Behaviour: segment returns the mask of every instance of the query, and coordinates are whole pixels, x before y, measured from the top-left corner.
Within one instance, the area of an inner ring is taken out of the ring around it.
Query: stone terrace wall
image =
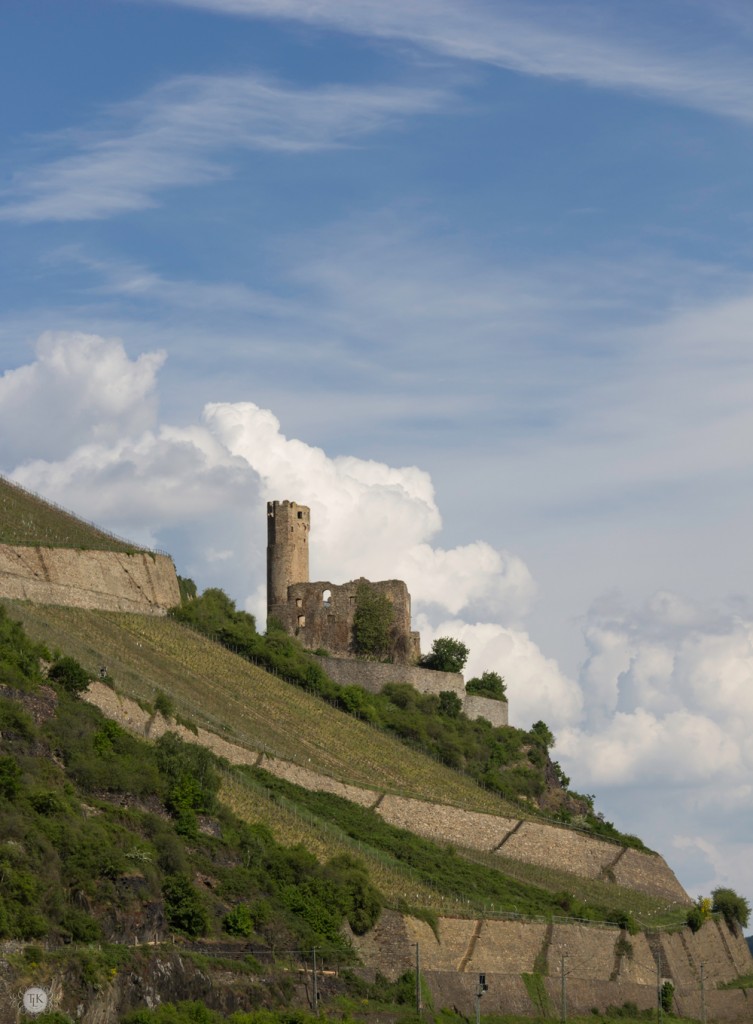
[[[379,693],[387,683],[408,683],[420,693],[436,695],[443,691],[455,692],[462,700],[465,695],[465,688],[462,674],[441,672],[416,666],[349,659],[317,656],[317,660],[330,678],[341,685],[356,685],[372,693]]]
[[[484,973],[489,987],[482,1004],[483,1013],[516,1013],[534,1017],[536,1013],[521,976],[543,970],[542,980],[554,1016],[560,1017],[561,971],[564,953],[568,1007],[571,1013],[587,1013],[594,1007],[603,1012],[607,1006],[633,1002],[641,1009],[656,1009],[657,964],[646,935],[628,936],[633,956],[618,956],[617,944],[625,935],[616,928],[513,920],[505,921],[439,918],[436,936],[425,922],[387,910],[372,934],[351,938],[372,972],[378,970],[393,979],[414,964],[415,943],[419,944],[422,974],[437,1006],[453,1006],[472,1020],[478,973]],[[695,937],[686,929],[673,934],[655,933],[649,938],[669,953],[673,962],[664,964],[665,974],[674,982],[676,1011],[699,1019],[701,1015],[700,963],[706,964],[706,1003],[709,1021],[750,1021],[753,1004],[742,991],[717,992],[715,984],[749,972],[753,964],[742,937],[729,934],[730,940],[739,945],[740,964],[722,952],[726,940],[716,923],[708,923]],[[712,979],[708,964],[715,955],[722,956]]]
[[[363,806],[371,807],[388,822],[441,843],[453,843],[473,849],[496,852],[511,859],[553,867],[586,878],[601,878],[610,866],[625,859],[628,853],[635,866],[635,883],[622,879],[623,883],[654,895],[689,905],[691,901],[662,857],[623,848],[565,828],[467,810],[379,792],[346,784],[306,768],[235,745],[201,728],[196,736],[188,730],[165,722],[160,715],[150,716],[133,701],[118,695],[101,683],[92,682],[84,698],[99,707],[106,715],[137,734],[155,738],[168,728],[179,733],[185,741],[201,743],[233,763],[260,764],[265,770],[311,790],[335,793]]]
[[[465,694],[463,701],[463,710],[467,717],[472,720],[483,718],[490,722],[493,727],[508,726],[508,703],[472,694]]]
[[[130,554],[120,552],[0,545],[0,596],[39,603],[111,611],[161,614],[181,601],[174,564],[168,556],[141,552]]]
[[[375,929],[362,937],[350,936],[372,974],[377,970],[393,980],[415,964],[415,943],[419,942],[424,979],[438,1006],[457,1006],[468,1015],[472,1014],[476,974],[484,971],[491,988],[484,998],[483,1012],[536,1013],[520,976],[544,962],[549,976],[543,979],[552,1006],[559,1007],[561,953],[566,952],[568,1003],[573,1012],[633,1002],[643,1009],[655,1007],[656,975],[655,945],[665,973],[674,981],[676,1011],[696,1019],[701,1017],[700,964],[705,964],[708,1020],[747,1023],[753,1018],[753,1002],[744,991],[716,991],[715,984],[753,972],[753,962],[742,934],[731,932],[723,922],[708,922],[696,936],[689,931],[629,936],[634,957],[618,957],[616,945],[621,933],[615,928],[518,920],[476,920],[469,918],[439,918],[437,939],[427,923],[385,909]],[[367,806],[373,806],[416,832],[416,820],[438,822],[437,836],[466,842],[471,834],[488,850],[522,824],[516,821],[385,795],[347,785],[304,768],[237,746],[200,728],[198,737],[186,728],[165,721],[160,714],[150,715],[135,703],[94,681],[84,697],[129,730],[153,739],[170,729],[187,741],[201,743],[235,764],[261,764],[269,771],[305,787],[336,793]],[[567,830],[548,828],[550,843],[567,834]],[[581,861],[577,857],[571,867],[580,874]],[[592,869],[600,860],[586,857]],[[599,843],[619,852],[621,848]]]
[[[437,695],[444,691],[453,692],[462,700],[464,713],[471,719],[485,718],[494,726],[504,726],[508,724],[508,703],[466,694],[463,674],[441,672],[411,665],[374,662],[349,659],[317,656],[317,660],[331,679],[340,685],[356,685],[371,693],[377,694],[389,683],[407,683],[420,693]]]

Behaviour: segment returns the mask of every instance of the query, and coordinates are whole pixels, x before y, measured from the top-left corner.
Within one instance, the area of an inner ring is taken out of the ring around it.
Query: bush
[[[637,923],[629,911],[622,909],[617,909],[610,912],[607,916],[607,921],[616,924],[622,929],[634,936],[639,930]]]
[[[466,684],[466,694],[475,695],[501,701],[507,701],[504,678],[494,671],[486,671],[479,677],[475,677],[469,680]]]
[[[462,671],[469,655],[469,648],[459,640],[449,637],[442,637],[434,640],[431,653],[421,659],[420,664],[424,667],[439,671],[457,673]]]
[[[699,896],[694,905],[688,912],[686,919],[686,924],[694,933],[700,930],[703,924],[710,916],[712,912],[712,900],[707,897],[703,897]]]
[[[154,701],[154,706],[155,712],[159,712],[165,719],[170,719],[174,717],[175,711],[174,705],[170,697],[166,695],[163,691],[158,691]]]
[[[722,913],[727,924],[733,930],[737,924],[743,928],[747,927],[750,914],[750,906],[747,899],[738,895],[734,890],[727,888],[717,888],[712,893],[712,911]]]
[[[660,995],[661,1007],[664,1013],[671,1014],[673,1009],[674,989],[674,984],[670,981],[666,981],[662,984]]]
[[[250,909],[248,905],[244,903],[240,903],[231,910],[223,919],[222,926],[224,931],[228,934],[247,938],[253,935],[254,931],[254,920]]]
[[[460,714],[463,707],[462,702],[456,693],[450,691],[441,691],[438,697],[438,707],[439,713],[451,718],[457,718]]]
[[[15,800],[19,793],[21,784],[21,769],[13,756],[0,756],[0,797],[11,801]]]
[[[68,692],[74,694],[82,693],[88,688],[90,681],[89,673],[73,658],[68,656],[63,656],[54,662],[48,671],[48,677]]]

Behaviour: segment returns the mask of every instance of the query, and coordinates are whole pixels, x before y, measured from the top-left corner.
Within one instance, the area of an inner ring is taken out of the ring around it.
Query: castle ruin
[[[268,541],[267,552],[267,618],[274,618],[308,650],[314,651],[323,649],[337,657],[353,657],[353,626],[360,588],[367,586],[387,598],[392,606],[394,615],[391,639],[391,662],[398,664],[414,664],[420,657],[419,634],[411,630],[411,603],[406,584],[398,580],[371,582],[361,578],[338,586],[328,581],[310,582],[309,577],[309,553],[310,511],[308,507],[287,500],[267,502]]]

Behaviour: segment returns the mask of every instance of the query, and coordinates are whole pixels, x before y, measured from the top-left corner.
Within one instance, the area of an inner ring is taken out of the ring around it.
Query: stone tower
[[[310,508],[287,500],[267,502],[268,541],[267,552],[267,611],[270,616],[275,606],[285,605],[288,600],[288,587],[294,584],[309,582],[309,554],[308,535],[310,528]]]

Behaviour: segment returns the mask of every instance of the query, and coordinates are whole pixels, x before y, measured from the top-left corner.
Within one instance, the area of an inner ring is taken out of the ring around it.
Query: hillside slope
[[[312,789],[339,792],[334,782],[351,788],[348,797],[366,806],[375,805],[384,820],[435,841],[504,856],[508,862],[520,861],[559,878],[559,888],[567,888],[578,902],[581,886],[605,883],[642,893],[659,901],[645,910],[654,920],[670,904],[683,908],[690,901],[661,857],[618,846],[569,829],[548,824],[520,805],[511,805],[480,787],[469,778],[272,675],[172,620],[16,604],[13,613],[18,614],[31,636],[70,651],[93,673],[96,665],[106,665],[118,688],[127,697],[152,703],[158,691],[168,694],[179,714],[252,755],[230,758],[247,764],[265,754],[265,766],[275,774]],[[148,732],[148,716],[134,706],[124,714],[106,697],[111,692],[103,688],[105,701],[99,705],[126,726],[141,719],[136,731]],[[602,906],[615,905],[602,893]],[[560,885],[563,872],[570,880],[567,886]]]
[[[0,544],[19,545],[125,552],[137,552],[145,549],[111,534],[0,476]]]

